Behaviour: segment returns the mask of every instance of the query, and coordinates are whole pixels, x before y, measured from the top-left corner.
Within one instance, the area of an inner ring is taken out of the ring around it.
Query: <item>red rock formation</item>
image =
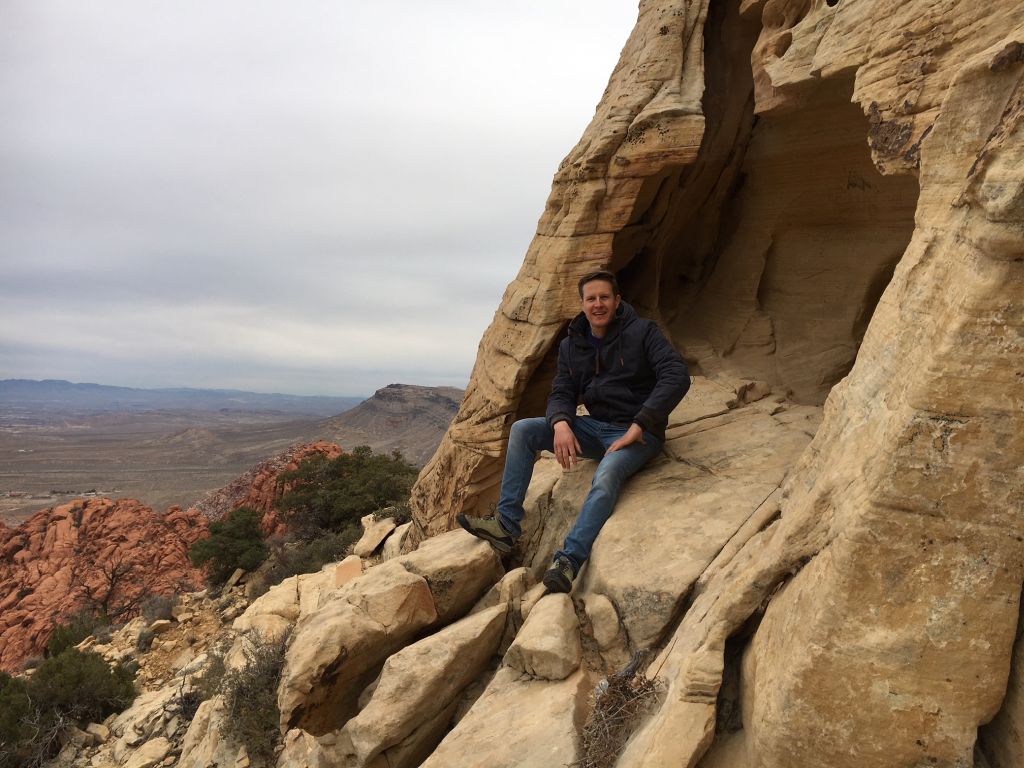
[[[281,532],[283,525],[279,520],[274,505],[286,489],[279,481],[279,474],[296,469],[301,461],[319,454],[332,460],[343,452],[338,445],[324,441],[296,446],[281,454],[262,462],[224,487],[207,495],[190,509],[199,513],[211,520],[219,520],[235,508],[246,506],[265,512],[261,525],[267,535]]]
[[[282,527],[272,506],[285,489],[278,479],[282,472],[296,468],[301,460],[319,454],[332,459],[343,452],[337,445],[323,441],[295,447],[258,465],[225,487],[214,492],[186,511],[174,506],[163,515],[134,499],[97,499],[79,500],[41,511],[14,529],[0,524],[0,669],[15,671],[26,658],[43,652],[55,625],[67,615],[88,607],[104,610],[115,620],[125,620],[137,614],[140,600],[151,594],[169,595],[204,583],[204,571],[192,567],[187,551],[195,541],[208,535],[208,520],[217,520],[239,506],[248,506],[264,511],[263,528],[267,534],[278,532]]]
[[[115,620],[123,620],[137,614],[140,601],[150,594],[170,595],[203,582],[203,572],[191,566],[187,553],[192,543],[207,534],[207,521],[198,512],[173,507],[163,515],[133,499],[112,500],[103,498],[75,501],[42,511],[15,528],[0,527],[0,668],[15,671],[26,658],[42,653],[56,623],[64,616],[86,607],[104,610]]]

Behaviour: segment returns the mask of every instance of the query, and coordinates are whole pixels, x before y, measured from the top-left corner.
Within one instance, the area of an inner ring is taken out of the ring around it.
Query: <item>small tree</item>
[[[190,550],[190,559],[195,566],[209,565],[210,583],[216,586],[224,583],[237,567],[249,571],[258,567],[267,557],[268,549],[262,538],[260,523],[263,513],[250,507],[239,507],[220,520],[210,524],[210,536],[194,543]]]
[[[290,487],[276,505],[286,513],[290,525],[301,538],[313,538],[320,531],[342,531],[349,527],[357,527],[362,516],[408,499],[410,489],[419,471],[396,451],[390,455],[374,454],[368,446],[358,446],[350,453],[344,453],[333,460],[319,455],[301,462],[297,469],[281,474],[281,481]]]

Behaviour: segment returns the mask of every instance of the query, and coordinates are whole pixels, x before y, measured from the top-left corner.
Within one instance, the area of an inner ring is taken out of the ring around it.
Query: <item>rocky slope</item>
[[[156,637],[150,651],[139,652],[136,641],[145,624],[134,621],[105,645],[85,642],[112,661],[138,660],[143,693],[128,710],[89,730],[63,750],[63,764],[76,766],[220,766],[274,765],[278,768],[543,768],[554,765],[688,765],[718,768],[770,765],[854,765],[854,759],[821,750],[810,759],[798,756],[803,742],[790,743],[786,759],[775,764],[749,745],[754,674],[790,674],[817,663],[828,647],[789,667],[768,666],[756,650],[760,633],[812,563],[794,566],[785,583],[756,581],[760,552],[773,553],[786,533],[785,501],[797,466],[822,427],[822,409],[773,392],[765,382],[696,377],[689,395],[671,416],[665,452],[632,479],[570,596],[547,594],[537,580],[574,517],[597,463],[589,460],[564,473],[549,454],[541,457],[528,500],[524,539],[503,563],[487,545],[458,530],[432,537],[411,552],[403,530],[368,517],[360,555],[284,581],[250,603],[241,584],[214,599],[202,593],[184,596],[173,620],[148,627]],[[228,669],[242,670],[251,641],[287,636],[288,640],[276,696],[278,713],[265,727],[279,732],[279,742],[269,761],[260,760],[234,732],[224,695],[208,697],[189,720],[177,704],[211,665],[211,650],[221,646]],[[870,731],[857,729],[858,710],[847,701],[845,714],[849,754],[864,757],[886,740],[891,746],[876,765],[1019,766],[1019,697],[1016,690],[978,748],[947,760],[917,720],[924,760],[903,758],[897,750],[901,720],[923,710],[890,705]],[[654,651],[653,662],[639,670],[655,682],[619,761],[591,762],[622,700],[615,674],[640,650]],[[897,668],[859,678],[822,678],[820,695],[841,698],[836,689],[865,684],[911,701],[936,680],[915,674],[912,655],[935,651],[915,644],[891,663]],[[744,628],[729,637],[708,632],[706,622],[753,600]],[[929,714],[947,722],[970,706],[951,697]],[[974,674],[986,674],[983,646],[960,660]],[[961,671],[947,667],[938,672],[949,690]],[[800,715],[820,725],[834,709]],[[711,666],[717,656],[727,683],[719,686]],[[700,757],[682,751],[694,740],[705,744]],[[789,637],[799,638],[806,628],[790,624]],[[831,605],[810,601],[815,610],[831,610]]]
[[[433,454],[452,420],[464,395],[464,391],[453,387],[430,387],[400,384],[392,384],[377,391],[374,395],[353,408],[322,423],[321,432],[328,438],[346,446],[369,445],[375,452],[388,453],[397,450],[408,460],[421,467]]]
[[[177,624],[162,623],[152,651],[139,655],[133,643],[143,626],[134,623],[100,650],[112,661],[138,656],[145,693],[130,710],[111,720],[109,740],[77,750],[76,765],[134,765],[144,755],[172,756],[182,766],[236,765],[250,758],[222,726],[228,716],[219,695],[203,704],[190,724],[181,721],[167,704],[204,672],[210,646],[230,646],[229,663],[240,664],[247,635],[290,636],[277,697],[282,741],[274,762],[282,768],[306,766],[541,766],[566,764],[583,757],[578,733],[592,711],[594,686],[638,650],[663,647],[687,602],[704,578],[756,532],[776,520],[786,468],[809,442],[822,416],[819,407],[794,404],[762,383],[697,378],[686,401],[672,414],[665,453],[632,480],[572,595],[546,595],[537,580],[573,518],[596,465],[591,460],[564,474],[550,455],[541,459],[530,495],[524,539],[503,564],[490,548],[459,530],[433,538],[408,553],[408,528],[369,518],[356,554],[317,573],[290,578],[246,606],[240,587],[229,591],[215,603],[199,594],[175,610]]]

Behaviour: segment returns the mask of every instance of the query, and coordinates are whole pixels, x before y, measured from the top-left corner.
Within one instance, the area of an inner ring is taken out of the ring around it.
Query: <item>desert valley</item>
[[[378,451],[400,450],[412,462],[422,465],[437,446],[461,399],[462,390],[404,385],[387,386],[370,398],[326,398],[196,390],[143,390],[52,382],[0,382],[0,521],[15,525],[35,511],[76,498],[135,498],[159,510],[175,505],[186,508],[264,459],[279,454],[291,445],[325,439],[347,446],[368,445]]]

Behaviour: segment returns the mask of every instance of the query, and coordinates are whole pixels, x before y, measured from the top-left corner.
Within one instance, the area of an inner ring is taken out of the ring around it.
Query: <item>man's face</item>
[[[621,301],[621,297],[614,294],[612,284],[604,280],[592,280],[583,286],[582,308],[594,334],[601,337],[615,317],[615,313]]]

